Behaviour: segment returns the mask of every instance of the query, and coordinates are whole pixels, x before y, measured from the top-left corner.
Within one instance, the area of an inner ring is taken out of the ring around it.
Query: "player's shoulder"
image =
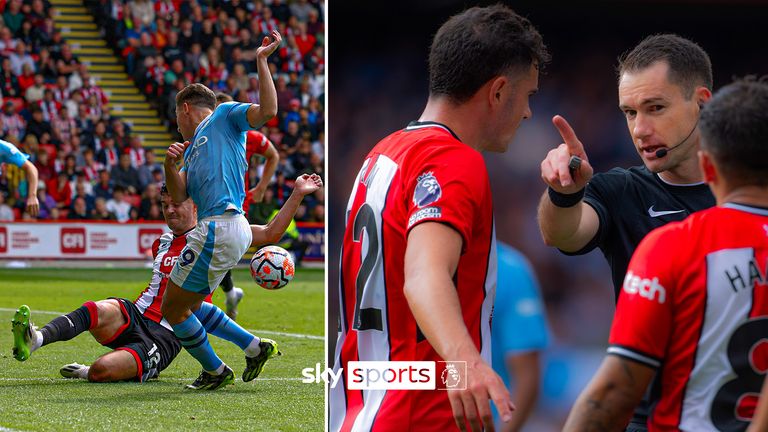
[[[629,168],[615,167],[607,171],[598,173],[595,174],[590,181],[590,184],[600,183],[601,184],[619,184],[623,185],[633,181],[650,178],[651,173],[642,166],[635,166]]]
[[[380,150],[397,150],[407,152],[410,156],[430,154],[438,155],[443,154],[461,154],[471,157],[483,158],[480,153],[460,141],[456,134],[448,127],[436,122],[411,122],[408,126],[391,134],[379,142],[377,146]]]
[[[211,119],[225,119],[229,117],[231,113],[241,106],[245,105],[250,106],[249,104],[238,102],[226,102],[222,103],[215,107],[211,115]]]
[[[0,151],[9,152],[11,152],[18,149],[11,143],[0,139]]]

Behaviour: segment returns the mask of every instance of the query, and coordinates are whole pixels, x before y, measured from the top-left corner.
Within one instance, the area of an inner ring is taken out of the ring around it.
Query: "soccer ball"
[[[295,268],[293,260],[289,252],[282,248],[277,246],[267,246],[258,250],[253,256],[251,260],[250,267],[251,274],[255,282],[260,286],[269,290],[274,290],[282,288],[286,285],[293,279],[295,272]]]

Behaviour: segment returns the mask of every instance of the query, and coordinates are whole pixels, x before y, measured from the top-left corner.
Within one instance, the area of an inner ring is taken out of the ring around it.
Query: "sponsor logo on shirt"
[[[657,276],[652,279],[642,278],[629,271],[626,276],[623,283],[623,288],[624,292],[630,295],[639,294],[640,296],[652,301],[656,301],[660,304],[664,304],[666,299],[666,290],[659,282]]]
[[[417,207],[422,208],[435,202],[440,198],[442,193],[440,184],[435,177],[432,172],[427,172],[420,175],[417,179],[417,183],[413,197],[413,202]]]
[[[408,228],[409,228],[420,221],[424,219],[436,219],[442,217],[442,213],[440,207],[433,206],[431,207],[427,207],[419,210],[410,216],[408,223]]]

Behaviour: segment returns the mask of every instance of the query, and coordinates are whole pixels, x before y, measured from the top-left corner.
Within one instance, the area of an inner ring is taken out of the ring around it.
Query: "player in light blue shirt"
[[[27,190],[26,211],[32,216],[37,216],[39,213],[39,204],[36,192],[38,183],[38,171],[32,162],[29,161],[29,155],[19,151],[17,147],[6,141],[0,139],[0,164],[7,163],[15,165],[25,171],[27,180]]]
[[[216,95],[203,84],[191,84],[177,94],[176,111],[179,130],[185,141],[169,146],[164,164],[168,191],[173,201],[179,203],[190,197],[197,206],[198,224],[187,236],[187,243],[170,274],[161,310],[185,349],[202,365],[203,370],[195,382],[185,387],[192,390],[213,389],[234,383],[234,373],[213,351],[207,337],[208,332],[237,344],[246,353],[246,368],[242,376],[243,381],[251,381],[259,375],[267,360],[279,354],[276,342],[255,337],[231,321],[220,308],[203,301],[220,283],[225,274],[235,266],[252,244],[264,244],[276,241],[287,227],[304,195],[314,192],[322,183],[318,176],[303,176],[297,179],[292,195],[283,207],[275,222],[265,226],[250,226],[243,214],[242,203],[245,197],[244,179],[247,166],[245,158],[246,130],[259,128],[277,113],[277,95],[266,58],[277,49],[282,39],[278,31],[273,31],[273,42],[267,36],[256,52],[260,91],[260,104],[225,103],[216,107]],[[177,163],[183,161],[185,167],[178,169]]]
[[[545,314],[536,277],[528,261],[520,252],[505,244],[498,243],[498,278],[491,333],[492,337],[492,365],[509,389],[511,382],[510,375],[514,375],[515,392],[512,398],[516,405],[512,420],[508,423],[498,422],[498,415],[494,407],[494,413],[499,430],[508,431],[518,431],[534,408],[538,394],[540,375],[539,353],[547,347],[549,338]]]

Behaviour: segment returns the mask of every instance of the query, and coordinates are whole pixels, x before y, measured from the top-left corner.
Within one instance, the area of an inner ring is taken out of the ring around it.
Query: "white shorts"
[[[208,294],[214,291],[218,286],[227,272],[237,264],[249,248],[252,240],[252,234],[249,223],[243,215],[235,213],[226,213],[222,215],[203,218],[187,236],[187,243],[181,253],[170,274],[170,279],[178,286],[188,291],[204,294]]]

